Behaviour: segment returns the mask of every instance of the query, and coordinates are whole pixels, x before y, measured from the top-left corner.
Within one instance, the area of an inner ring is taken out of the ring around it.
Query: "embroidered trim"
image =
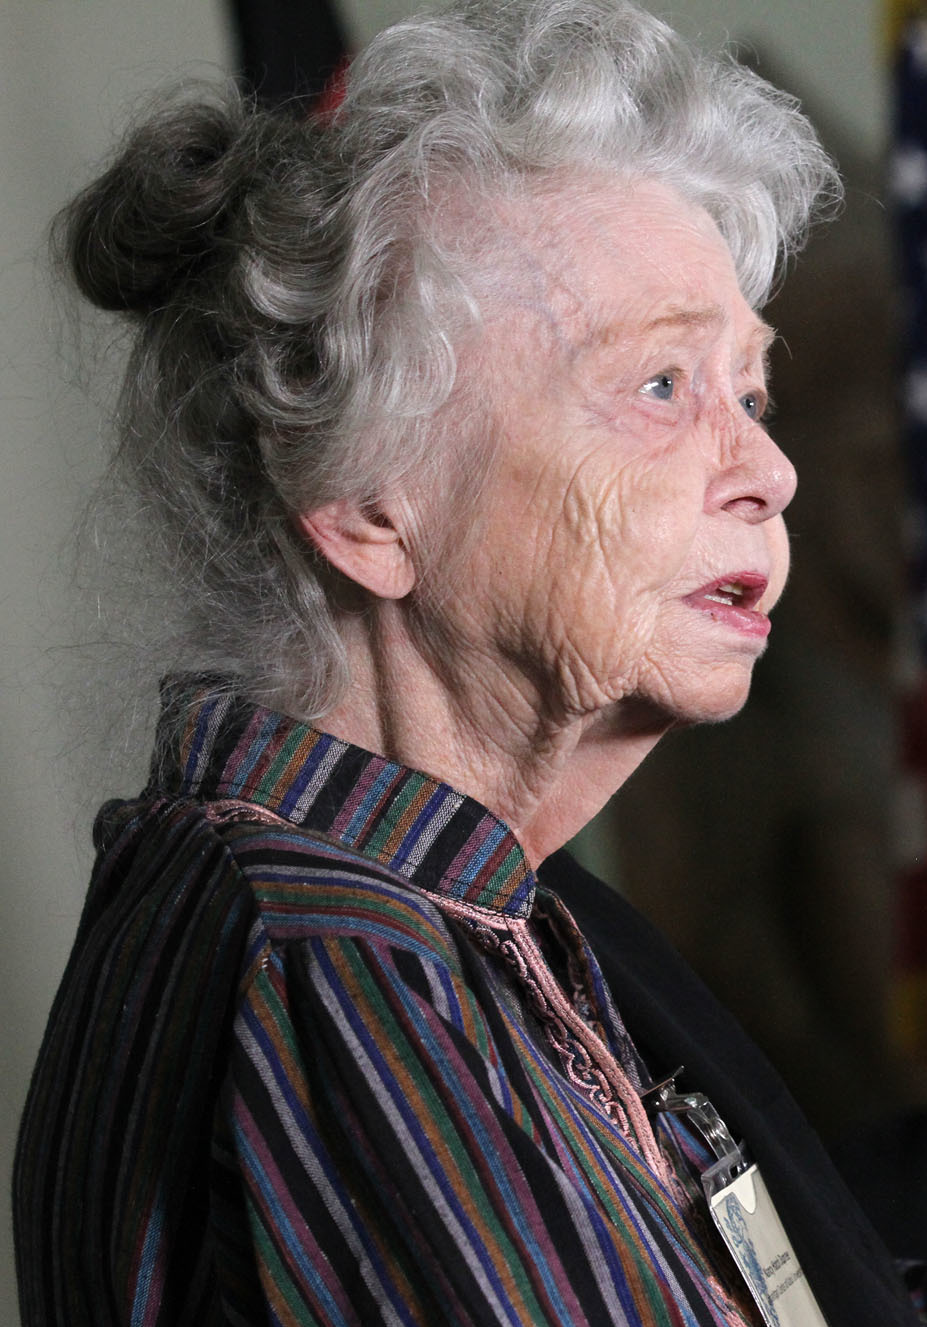
[[[247,821],[283,826],[289,829],[293,828],[293,822],[258,804],[236,799],[218,799],[203,803],[203,814],[210,823],[225,824]]]
[[[673,1190],[673,1175],[655,1137],[646,1110],[633,1083],[595,1031],[572,1006],[529,931],[527,921],[515,918],[504,922],[492,911],[450,899],[435,900],[440,909],[463,922],[481,947],[500,956],[511,969],[543,1026],[548,1040],[558,1056],[568,1079],[586,1093],[595,1106],[616,1123],[622,1133],[637,1145],[647,1163],[666,1188]]]
[[[566,967],[570,985],[569,996],[573,1006],[604,1043],[607,1039],[599,1017],[594,988],[584,954],[579,946],[581,939],[579,931],[562,902],[557,900],[558,906],[552,906],[553,902],[549,895],[545,898],[539,891],[535,898],[532,916],[545,922],[559,941],[566,955]],[[565,922],[572,923],[574,936],[567,933]]]

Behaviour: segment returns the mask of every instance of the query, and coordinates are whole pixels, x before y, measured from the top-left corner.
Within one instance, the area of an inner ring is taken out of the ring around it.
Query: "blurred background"
[[[747,710],[731,724],[669,737],[576,845],[583,857],[660,924],[767,1051],[882,1221],[910,1224],[927,1182],[904,1198],[905,1177],[927,1163],[927,948],[923,772],[927,764],[927,711],[921,679],[924,633],[917,580],[922,561],[919,495],[906,490],[905,448],[918,458],[927,390],[906,334],[917,323],[912,273],[927,252],[917,210],[927,188],[927,152],[911,139],[919,121],[919,76],[927,70],[927,41],[916,28],[905,68],[906,139],[895,151],[893,59],[910,5],[869,0],[679,0],[650,6],[708,46],[730,37],[746,62],[800,98],[845,173],[848,203],[838,223],[816,237],[767,313],[783,335],[774,358],[775,433],[798,467],[801,485],[792,512],[794,572]],[[0,982],[0,1322],[17,1325],[7,1195],[16,1124],[47,1013],[76,928],[91,859],[89,821],[103,797],[136,792],[144,780],[155,677],[126,676],[113,640],[120,623],[105,613],[108,586],[85,557],[77,571],[76,531],[105,461],[110,384],[98,358],[107,333],[78,337],[44,255],[48,222],[107,152],[138,96],[166,81],[247,70],[269,99],[294,90],[313,98],[343,56],[411,7],[400,0],[338,0],[329,8],[302,0],[5,0],[0,17],[0,423],[4,460],[0,482],[0,734]],[[878,1182],[869,1193],[862,1158],[879,1148]],[[894,1200],[887,1218],[878,1207],[880,1186]],[[909,259],[908,288],[900,292],[904,253]]]

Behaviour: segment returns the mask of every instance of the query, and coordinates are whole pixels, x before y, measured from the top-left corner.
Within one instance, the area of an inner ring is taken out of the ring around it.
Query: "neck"
[[[598,812],[655,745],[671,723],[666,717],[633,713],[633,703],[621,701],[606,713],[553,718],[545,700],[523,676],[465,650],[453,650],[454,666],[438,665],[427,647],[410,632],[404,615],[390,602],[372,618],[355,617],[345,626],[352,681],[344,700],[323,719],[323,727],[333,735],[436,777],[475,799],[505,822],[518,838],[533,868],[566,842]]]

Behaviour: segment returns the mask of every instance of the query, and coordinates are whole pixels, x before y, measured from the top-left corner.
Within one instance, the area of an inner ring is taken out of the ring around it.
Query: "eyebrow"
[[[725,313],[720,305],[709,305],[704,307],[672,307],[633,331],[632,335],[647,335],[665,328],[710,327],[722,324],[725,320]],[[629,329],[625,323],[612,322],[593,329],[582,349],[591,350],[614,343],[628,335]],[[759,317],[748,337],[751,346],[756,345],[762,355],[766,356],[777,335],[776,330]]]
[[[668,326],[698,327],[718,325],[724,322],[724,313],[720,306],[713,305],[702,308],[671,308],[665,313],[645,324],[641,330],[646,333]]]

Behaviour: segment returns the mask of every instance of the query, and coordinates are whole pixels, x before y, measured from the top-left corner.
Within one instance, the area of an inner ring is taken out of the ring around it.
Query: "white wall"
[[[98,465],[98,428],[94,410],[79,387],[61,376],[74,373],[57,348],[60,339],[44,267],[44,233],[52,213],[87,179],[90,165],[107,149],[129,99],[181,69],[201,74],[230,67],[221,0],[3,0],[0,21],[0,433],[3,463],[0,479],[0,730],[3,754],[0,760],[0,1011],[0,1323],[15,1327],[17,1318],[9,1237],[9,1169],[16,1122],[47,1011],[70,945],[85,886],[89,856],[88,809],[103,789],[93,773],[109,761],[90,736],[78,759],[71,748],[80,725],[61,713],[74,671],[67,644],[71,610],[66,551],[68,532]]]
[[[0,482],[0,734],[0,883],[3,923],[0,933],[0,1065],[0,1322],[15,1327],[16,1316],[8,1233],[9,1165],[16,1122],[45,1018],[76,925],[90,856],[87,813],[110,786],[115,765],[94,734],[61,712],[84,663],[67,648],[72,623],[66,537],[99,465],[97,413],[57,350],[56,316],[43,271],[43,232],[54,210],[87,178],[89,166],[107,147],[129,98],[170,75],[228,64],[222,0],[4,0],[0,22],[0,426],[4,460]],[[872,3],[864,0],[700,0],[676,1],[679,25],[715,41],[723,30],[755,44],[795,90],[807,91],[812,108],[822,105],[866,156],[875,157],[882,143],[884,112]],[[358,39],[407,8],[397,0],[352,0],[345,4]]]

